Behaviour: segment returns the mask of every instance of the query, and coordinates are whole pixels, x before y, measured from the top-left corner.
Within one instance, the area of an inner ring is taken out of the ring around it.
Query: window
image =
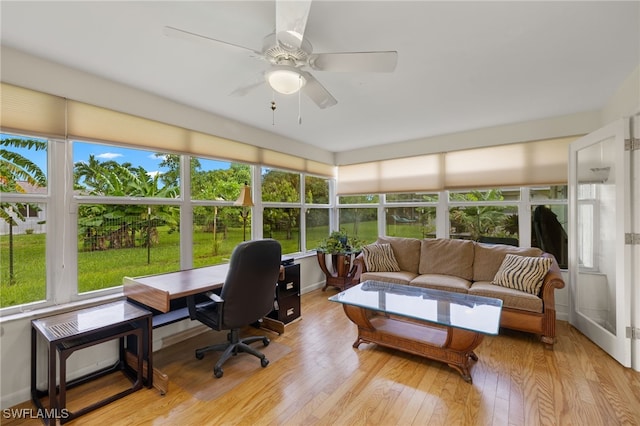
[[[386,209],[386,235],[390,236],[420,238],[435,238],[436,234],[436,207],[395,207]]]
[[[517,189],[495,189],[464,191],[453,191],[449,193],[449,234],[451,238],[466,239],[489,243],[499,243],[519,246],[518,202],[520,198],[520,188]]]
[[[193,211],[193,267],[213,265],[228,262],[234,247],[244,239],[246,234],[248,240],[251,235],[251,208],[236,207],[233,204],[237,199],[245,183],[251,182],[251,167],[246,164],[236,163],[200,158],[192,158],[190,162],[191,176],[191,197],[194,202]]]
[[[564,269],[568,268],[568,237],[567,233],[568,217],[567,194],[567,185],[562,186],[554,186],[539,188],[531,188],[530,192],[531,206],[531,246],[540,248],[545,251],[554,255],[560,267]]]
[[[121,286],[123,276],[135,276],[180,270],[180,205],[176,200],[180,194],[179,178],[180,174],[179,162],[177,156],[116,146],[82,142],[74,142],[72,146],[74,163],[73,180],[78,213],[77,218],[78,240],[78,294]]]
[[[305,250],[313,250],[319,246],[321,242],[330,232],[330,209],[331,205],[330,198],[330,179],[306,175],[304,179],[305,197]]]
[[[47,165],[49,144],[47,140],[7,134],[2,134],[0,154],[0,191],[2,195],[0,202],[0,308],[46,300],[46,267],[48,179]]]
[[[330,205],[329,183],[329,179],[309,175],[305,175],[305,203],[310,204]]]
[[[393,193],[384,195],[385,205],[385,233],[389,236],[421,238],[435,238],[436,234],[436,208],[439,197],[437,193]]]
[[[110,144],[33,138],[4,134],[2,138],[0,186],[2,190],[0,232],[0,307],[13,309],[28,303],[60,303],[94,296],[97,291],[119,291],[124,276],[136,276],[227,262],[234,247],[242,240],[246,228],[248,238],[270,237],[280,241],[285,255],[314,250],[332,229],[341,229],[364,243],[372,243],[381,235],[428,238],[438,235],[512,244],[531,244],[555,255],[562,268],[566,266],[567,186],[469,190],[334,196],[332,179],[295,172],[213,159],[131,148]],[[597,269],[597,248],[590,237],[598,228],[598,209],[596,188],[585,186],[579,189],[581,267]],[[245,208],[234,205],[245,182],[253,185],[255,207]],[[70,285],[47,289],[47,276],[53,276],[50,266],[64,264],[63,280]],[[73,248],[68,244],[58,251],[53,242],[68,238],[68,229],[76,230]],[[550,213],[557,231],[538,223],[544,213]],[[29,174],[10,174],[11,166],[28,164]],[[70,185],[74,187],[72,199],[64,202],[63,209],[56,209]],[[77,264],[66,267],[68,260],[77,258]],[[260,170],[260,180],[253,175]]]
[[[366,244],[375,242],[378,236],[378,223],[377,208],[340,208],[339,213],[339,229],[345,231],[350,237],[354,237]]]
[[[312,208],[307,208],[305,217],[306,219],[306,250],[312,250],[318,247],[323,239],[325,239],[330,233],[330,209]]]
[[[597,270],[599,266],[597,262],[597,254],[599,251],[598,243],[599,239],[595,237],[599,233],[598,212],[598,196],[597,191],[598,185],[594,184],[580,184],[577,189],[578,193],[577,218],[577,233],[579,253],[577,253],[579,266],[581,268],[592,270]]]
[[[124,276],[137,276],[180,270],[180,245],[178,228],[179,220],[179,207],[167,205],[110,204],[81,204],[78,211],[78,293],[83,293],[120,286]]]
[[[369,194],[365,195],[356,195],[338,196],[338,202],[340,205],[347,204],[374,204],[379,202],[379,195],[375,194]]]
[[[263,228],[262,232],[264,237],[278,240],[282,246],[282,253],[293,253],[300,252],[302,246],[300,230],[301,209],[300,178],[301,174],[270,168],[263,168],[261,185],[263,209]]]

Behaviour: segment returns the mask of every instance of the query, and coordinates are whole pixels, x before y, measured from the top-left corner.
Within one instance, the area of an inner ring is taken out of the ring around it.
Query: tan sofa
[[[555,257],[536,248],[521,248],[507,245],[478,243],[473,241],[450,239],[423,239],[392,237],[379,237],[377,244],[390,244],[400,270],[399,272],[377,272],[367,271],[362,252],[355,260],[356,275],[361,281],[375,280],[497,298],[503,301],[501,320],[501,327],[537,334],[548,348],[552,348],[555,341],[555,327],[556,317],[554,291],[565,286]],[[507,253],[530,257],[543,256],[553,258],[552,264],[537,295],[493,284],[491,284]]]

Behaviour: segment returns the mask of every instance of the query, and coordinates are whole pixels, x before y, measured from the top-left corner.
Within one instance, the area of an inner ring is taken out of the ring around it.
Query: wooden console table
[[[471,382],[470,368],[472,360],[477,361],[477,356],[473,351],[482,341],[485,334],[498,335],[502,301],[498,299],[374,281],[365,281],[328,299],[342,304],[347,317],[358,327],[358,336],[353,345],[354,349],[364,342],[382,345],[446,363],[460,373],[466,382]]]
[[[38,408],[47,414],[43,419],[47,425],[51,420],[57,420],[62,424],[90,411],[112,402],[141,388],[143,384],[143,374],[142,370],[144,353],[149,353],[149,348],[145,351],[144,345],[150,345],[151,319],[151,312],[125,301],[111,303],[42,318],[32,321],[31,343],[31,390],[32,400]],[[123,371],[131,381],[131,387],[74,412],[69,411],[66,407],[67,399],[66,391],[74,386],[116,371]],[[68,382],[66,376],[66,361],[75,351],[116,339],[120,340],[119,361],[113,366]],[[48,386],[46,391],[42,391],[37,388],[37,343],[42,337],[48,344]],[[125,347],[125,337],[135,337],[136,349],[135,365],[131,368],[126,364],[127,350],[132,348]],[[49,409],[44,408],[42,401],[45,396],[49,396]],[[59,357],[59,378],[56,371]],[[151,359],[145,361],[151,365]],[[151,387],[151,381],[146,382]]]

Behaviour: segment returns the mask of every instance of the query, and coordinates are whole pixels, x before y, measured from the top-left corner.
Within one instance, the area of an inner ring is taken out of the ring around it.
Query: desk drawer
[[[286,280],[278,281],[277,288],[278,295],[276,296],[280,299],[281,298],[288,297],[294,295],[298,295],[300,291],[300,284],[299,279],[293,279],[287,275]]]
[[[278,299],[278,305],[279,309],[273,311],[267,316],[286,324],[300,317],[300,297],[296,294],[291,296]]]
[[[285,276],[283,280],[279,280],[277,285],[278,289],[277,288],[278,293],[277,297],[279,298],[288,297],[300,293],[300,264],[293,264],[285,266]]]

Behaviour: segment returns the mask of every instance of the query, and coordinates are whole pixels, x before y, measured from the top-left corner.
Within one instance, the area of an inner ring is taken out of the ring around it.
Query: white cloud
[[[99,154],[95,157],[97,158],[109,160],[120,157],[122,157],[122,154],[114,153],[102,153],[104,154]]]
[[[158,161],[162,161],[166,160],[167,156],[165,155],[158,156],[154,153],[153,153],[148,156],[149,160],[150,159]]]
[[[159,175],[162,175],[162,172],[158,171],[150,171],[146,173],[149,176],[153,178]]]

